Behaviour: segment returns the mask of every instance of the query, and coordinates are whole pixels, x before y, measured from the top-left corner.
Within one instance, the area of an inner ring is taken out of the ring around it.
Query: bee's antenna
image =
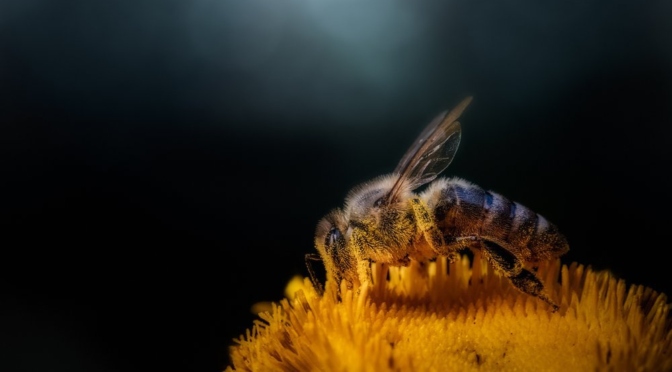
[[[305,260],[308,272],[310,276],[313,286],[320,296],[324,293],[324,289],[320,282],[319,282],[315,273],[312,266],[312,261],[322,261],[321,257],[317,254],[312,253],[312,254],[305,254]]]

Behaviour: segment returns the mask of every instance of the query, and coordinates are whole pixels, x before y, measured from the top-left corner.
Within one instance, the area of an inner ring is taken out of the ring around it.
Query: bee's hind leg
[[[543,284],[535,275],[535,274],[524,268],[522,262],[513,254],[504,248],[492,242],[483,240],[481,243],[481,251],[493,266],[497,269],[503,272],[513,285],[519,290],[530,295],[537,297],[552,306],[555,312],[560,308],[548,297]]]

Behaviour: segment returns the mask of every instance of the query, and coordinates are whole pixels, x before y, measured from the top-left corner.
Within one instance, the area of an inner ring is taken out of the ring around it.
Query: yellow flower
[[[232,366],[227,371],[537,371],[672,371],[672,334],[668,322],[669,306],[664,295],[642,286],[626,286],[624,281],[615,279],[605,272],[596,272],[575,263],[561,268],[559,261],[542,264],[537,273],[544,282],[551,298],[561,306],[555,314],[544,302],[519,292],[477,255],[472,268],[466,256],[449,265],[444,257],[423,265],[415,262],[408,268],[373,266],[375,284],[351,291],[342,284],[340,299],[334,284],[329,282],[324,296],[318,296],[308,279],[291,281],[288,290],[296,294],[272,306],[272,311],[260,314],[261,318],[231,349]]]

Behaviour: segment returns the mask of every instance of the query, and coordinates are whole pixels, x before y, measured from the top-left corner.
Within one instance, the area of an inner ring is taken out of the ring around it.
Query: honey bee
[[[350,286],[363,284],[371,280],[370,262],[377,262],[393,266],[408,266],[411,260],[426,261],[443,255],[454,261],[459,251],[470,249],[486,258],[490,264],[507,278],[516,289],[545,301],[557,311],[558,307],[548,296],[543,284],[532,271],[525,268],[525,264],[554,259],[569,251],[567,240],[554,225],[543,217],[518,203],[459,178],[436,178],[453,160],[461,139],[461,125],[457,120],[472,100],[469,96],[451,111],[442,113],[427,126],[403,157],[393,173],[380,177],[356,187],[347,195],[344,208],[333,210],[320,221],[316,229],[315,244],[319,255],[309,253],[305,258],[315,287],[322,290],[310,265],[311,260],[323,260],[329,280],[339,282],[344,279]],[[431,182],[424,191],[416,194],[414,190]]]

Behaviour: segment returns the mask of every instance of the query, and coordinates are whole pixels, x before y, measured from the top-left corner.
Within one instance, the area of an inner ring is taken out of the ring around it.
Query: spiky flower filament
[[[672,336],[668,322],[669,307],[666,296],[641,286],[629,286],[605,272],[595,272],[581,265],[560,266],[559,261],[542,264],[536,272],[545,283],[549,294],[560,306],[560,311],[553,313],[546,304],[533,297],[520,293],[476,255],[473,267],[466,256],[449,265],[445,258],[422,265],[416,262],[405,268],[388,268],[373,265],[374,283],[357,291],[342,285],[340,298],[333,283],[328,283],[325,295],[319,298],[308,280],[298,281],[298,289],[292,299],[285,299],[262,316],[231,351],[233,365],[229,370],[246,371],[499,371],[505,370],[532,371],[585,371],[606,370],[643,371],[672,370]]]

